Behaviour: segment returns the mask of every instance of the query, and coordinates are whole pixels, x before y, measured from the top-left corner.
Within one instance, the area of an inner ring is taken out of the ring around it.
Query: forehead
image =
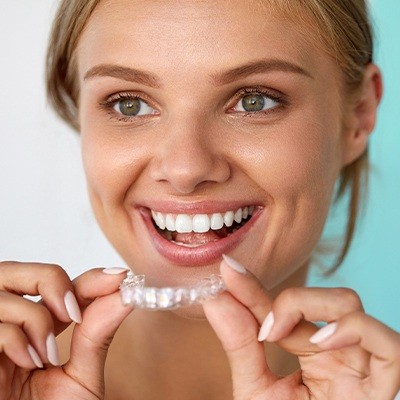
[[[130,65],[144,69],[156,70],[162,74],[165,70],[185,73],[218,70],[256,59],[269,58],[277,58],[295,62],[306,70],[315,69],[317,74],[321,63],[326,65],[332,62],[319,45],[317,30],[313,31],[307,26],[296,23],[290,18],[268,6],[268,1],[256,0],[240,1],[236,0],[102,0],[91,16],[79,41],[77,52],[79,71],[81,75],[96,64],[117,63],[121,65]]]

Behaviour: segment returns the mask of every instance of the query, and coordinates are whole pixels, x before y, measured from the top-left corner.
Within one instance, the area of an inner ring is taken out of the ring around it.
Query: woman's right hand
[[[132,309],[121,304],[118,288],[125,275],[122,270],[114,270],[93,269],[84,273],[72,281],[61,267],[55,265],[32,263],[0,262],[0,400],[16,399],[21,400],[64,400],[93,400],[104,399],[104,366],[108,348],[117,329]],[[72,335],[70,360],[64,366],[59,366],[58,354],[55,337],[72,323],[72,319],[77,322]],[[42,301],[37,303],[22,297],[26,295],[41,295]]]

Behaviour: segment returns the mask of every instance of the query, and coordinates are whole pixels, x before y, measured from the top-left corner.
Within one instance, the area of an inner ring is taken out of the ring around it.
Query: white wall
[[[73,277],[86,269],[101,265],[124,265],[100,232],[94,220],[87,197],[80,156],[79,136],[63,124],[46,104],[44,89],[44,60],[48,33],[57,0],[22,0],[12,1],[0,0],[0,188],[0,260],[9,260],[53,262],[64,266]]]

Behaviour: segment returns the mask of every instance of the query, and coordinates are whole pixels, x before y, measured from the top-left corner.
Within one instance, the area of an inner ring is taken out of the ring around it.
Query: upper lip
[[[259,202],[252,200],[244,201],[246,200],[236,201],[211,201],[194,202],[164,201],[150,201],[142,204],[137,208],[146,208],[150,210],[163,213],[178,214],[204,214],[223,213],[229,211],[233,211],[248,206],[260,206]]]

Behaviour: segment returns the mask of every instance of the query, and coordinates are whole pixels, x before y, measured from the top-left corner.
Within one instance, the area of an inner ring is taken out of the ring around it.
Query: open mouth
[[[234,210],[230,210],[222,213],[204,214],[180,214],[162,213],[157,211],[151,210],[153,224],[160,235],[174,244],[185,247],[193,248],[205,245],[228,237],[246,225],[252,217],[255,210],[255,206],[246,206]]]

